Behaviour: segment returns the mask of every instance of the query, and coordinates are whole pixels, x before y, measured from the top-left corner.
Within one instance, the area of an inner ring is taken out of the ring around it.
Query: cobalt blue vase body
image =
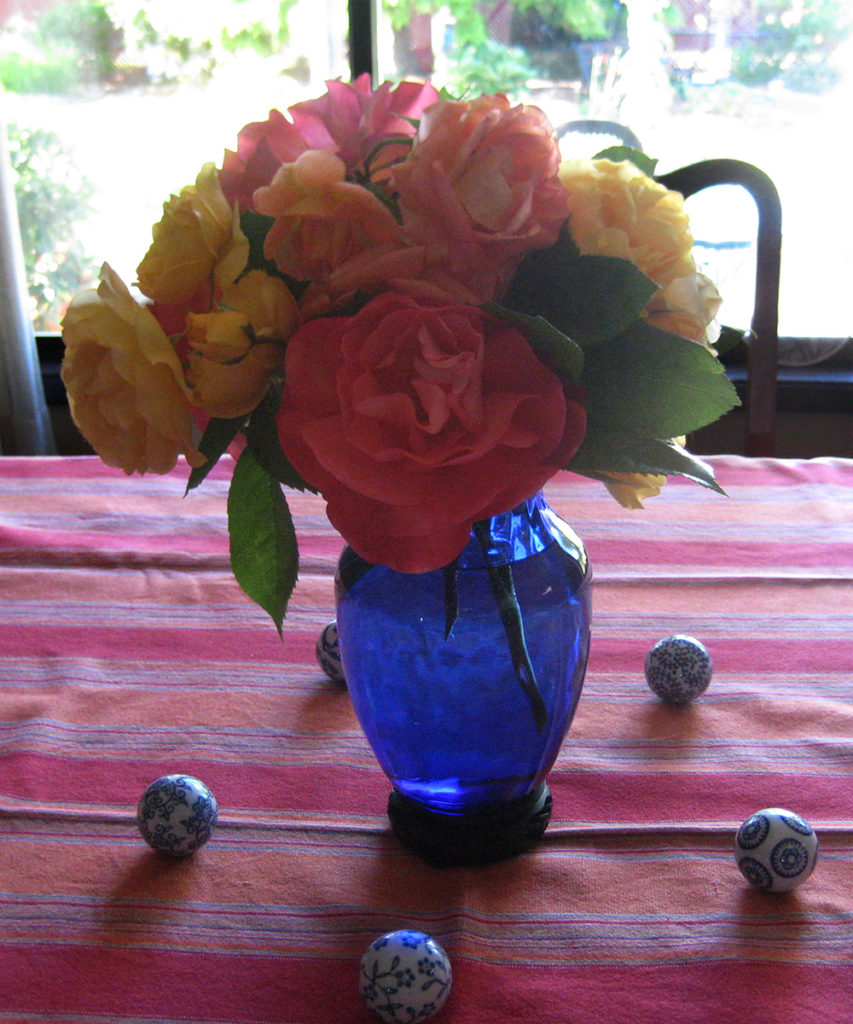
[[[397,796],[435,816],[477,816],[496,808],[517,806],[543,785],[569,727],[579,699],[588,656],[591,614],[591,573],[582,541],[552,510],[541,493],[511,511],[487,521],[488,533],[474,532],[458,560],[452,604],[456,615],[448,637],[448,571],[406,574],[365,562],[347,547],[340,559],[336,583],[338,633],[345,678],[359,722]],[[510,566],[528,656],[541,701],[538,716],[520,680],[487,566]]]

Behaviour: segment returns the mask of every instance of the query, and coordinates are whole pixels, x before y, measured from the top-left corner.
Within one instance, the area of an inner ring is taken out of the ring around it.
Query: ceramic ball
[[[735,839],[735,858],[742,874],[751,884],[760,889],[773,892],[789,891],[804,882],[811,874],[817,862],[819,847],[818,837],[808,822],[793,812],[780,808],[768,808],[757,812],[744,821],[738,830]]]
[[[646,657],[644,667],[646,680],[651,690],[666,703],[677,706],[684,706],[702,694],[707,688],[711,680],[713,668],[710,654],[704,645],[693,637],[682,635],[673,635],[661,640],[650,649]]]
[[[153,849],[176,856],[188,856],[208,841],[217,823],[218,811],[216,800],[207,786],[197,779],[187,775],[174,774],[161,777],[150,784],[139,801],[137,812],[137,823],[142,837]]]
[[[380,1019],[388,1024],[425,1021],[441,1009],[450,991],[452,980],[450,961],[441,946],[429,936],[419,931],[401,930],[384,934],[372,943],[361,958],[359,981],[360,992],[366,1003]]]
[[[326,675],[335,682],[344,682],[344,676],[341,658],[336,620],[326,625],[319,635],[316,644],[316,655],[318,663]]]

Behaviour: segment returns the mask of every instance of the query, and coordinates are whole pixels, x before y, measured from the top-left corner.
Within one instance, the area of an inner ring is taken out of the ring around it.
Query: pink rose
[[[558,378],[538,360],[522,333],[473,306],[425,303],[387,292],[373,299],[357,315],[315,320],[303,325],[289,340],[285,364],[286,384],[278,422],[282,447],[303,477],[323,493],[330,521],[363,558],[406,572],[426,572],[451,562],[468,540],[473,522],[510,509],[533,494],[571,458],[584,436],[586,416],[577,394],[567,394]]]
[[[500,297],[519,262],[528,251],[553,245],[567,216],[565,191],[557,175],[560,158],[554,132],[543,112],[532,106],[511,107],[505,96],[496,94],[467,102],[438,102],[424,112],[410,158],[393,167],[392,174],[407,237],[426,248],[426,268],[420,279],[441,286],[442,281],[458,282],[483,302]]]
[[[325,150],[341,157],[349,173],[362,168],[364,160],[381,140],[394,137],[411,138],[416,130],[408,119],[418,119],[425,108],[438,99],[438,92],[428,84],[404,81],[394,88],[387,81],[375,91],[371,90],[369,76],[364,74],[351,84],[338,81],[327,82],[328,92],[321,97],[288,107],[290,119],[276,109],[271,110],[267,121],[247,124],[239,134],[236,152],[226,151],[220,178],[223,191],[231,204],[238,203],[241,209],[251,209],[254,190],[270,184],[280,165],[293,162],[306,150]],[[403,159],[408,154],[410,143],[389,147],[377,164]]]
[[[298,129],[278,110],[272,109],[266,122],[252,122],[239,131],[237,152],[226,150],[219,176],[222,190],[230,205],[239,205],[241,211],[252,207],[252,196],[257,188],[269,184],[280,166],[294,161],[309,148]]]
[[[343,160],[349,173],[362,168],[364,160],[380,141],[395,137],[412,138],[416,131],[410,120],[418,120],[426,108],[438,100],[439,92],[431,84],[405,81],[394,87],[387,81],[372,92],[368,74],[363,74],[351,84],[339,80],[327,82],[328,90],[323,97],[297,104],[289,108],[293,121],[310,148],[331,150]],[[383,155],[381,163],[407,156],[410,146],[406,143]]]

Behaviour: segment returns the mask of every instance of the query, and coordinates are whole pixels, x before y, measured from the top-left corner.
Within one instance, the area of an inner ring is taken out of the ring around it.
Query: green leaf
[[[650,177],[654,177],[658,161],[650,157],[641,151],[629,146],[622,145],[609,147],[596,154],[594,159],[608,159],[614,162],[630,161],[642,172]]]
[[[240,216],[240,227],[249,242],[250,249],[245,272],[256,269],[261,270],[270,276],[284,281],[294,298],[298,301],[307,287],[307,282],[301,282],[281,272],[274,261],[266,257],[264,250],[264,242],[274,218],[246,209]]]
[[[744,341],[746,332],[738,329],[723,325],[720,330],[720,335],[714,345],[715,349],[719,355],[723,355],[733,349]]]
[[[588,431],[580,448],[567,468],[577,473],[607,482],[616,473],[637,473],[661,475],[681,475],[720,493],[725,493],[716,481],[712,467],[696,457],[674,441],[613,432],[593,427]]]
[[[250,251],[248,263],[248,267],[254,269],[261,269],[277,277],[279,271],[273,261],[268,259],[264,253],[264,244],[267,233],[274,222],[274,218],[256,212],[252,210],[244,210],[240,216],[240,226],[249,243]]]
[[[278,482],[268,475],[255,458],[250,448],[246,448],[236,464],[229,492],[227,505],[231,566],[235,578],[246,594],[271,616],[280,635],[289,600],[298,577],[298,545],[290,512]]]
[[[205,463],[191,471],[186,488],[187,493],[199,485],[206,477],[233,441],[246,422],[246,416],[232,418],[212,418],[209,422],[198,445],[199,449],[208,459]]]
[[[714,421],[740,402],[718,359],[701,345],[638,321],[620,337],[585,348],[584,367],[580,382],[587,392],[586,406],[590,413],[588,427],[655,438],[671,438],[686,434]]]
[[[502,303],[507,308],[528,316],[540,315],[566,336],[581,344],[607,340],[625,331],[645,308],[657,288],[631,261],[606,256],[580,255],[568,232],[565,228],[553,248],[530,253],[521,264]]]
[[[550,369],[565,384],[574,384],[579,380],[583,365],[583,353],[580,347],[541,316],[533,317],[511,311],[493,303],[488,303],[482,307],[488,313],[516,327],[527,339],[529,344],[541,362]]]
[[[259,464],[270,477],[285,485],[299,490],[317,493],[316,489],[307,483],[292,465],[281,447],[276,419],[280,398],[280,389],[269,390],[252,414],[246,433],[248,445]]]

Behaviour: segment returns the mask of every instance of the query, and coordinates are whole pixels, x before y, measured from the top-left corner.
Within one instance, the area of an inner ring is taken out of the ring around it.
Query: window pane
[[[853,47],[850,40],[852,0],[629,0],[491,0],[478,6],[464,0],[436,1],[426,14],[427,4],[385,0],[379,34],[380,77],[427,77],[459,94],[502,90],[518,101],[538,103],[556,126],[583,117],[628,124],[663,172],[709,157],[731,157],[755,164],[772,178],[782,198],[784,235],[780,308],[780,334],[812,337],[850,336],[851,330],[847,285],[853,271],[853,203],[837,152],[843,147],[853,101]],[[696,253],[724,294],[723,321],[737,327],[748,327],[752,306],[757,218],[752,198],[740,187],[723,187],[687,201],[698,246]],[[563,155],[590,156],[616,139],[573,134],[562,142]]]
[[[224,149],[234,147],[238,130],[249,121],[265,119],[271,106],[282,108],[322,92],[329,77],[348,77],[347,0],[76,0],[56,3],[9,0],[0,7],[0,81],[3,87],[4,118],[9,122],[12,154],[37,330],[56,330],[66,302],[79,287],[94,280],[104,259],[130,284],[168,196],[193,182],[205,161],[221,164]]]

